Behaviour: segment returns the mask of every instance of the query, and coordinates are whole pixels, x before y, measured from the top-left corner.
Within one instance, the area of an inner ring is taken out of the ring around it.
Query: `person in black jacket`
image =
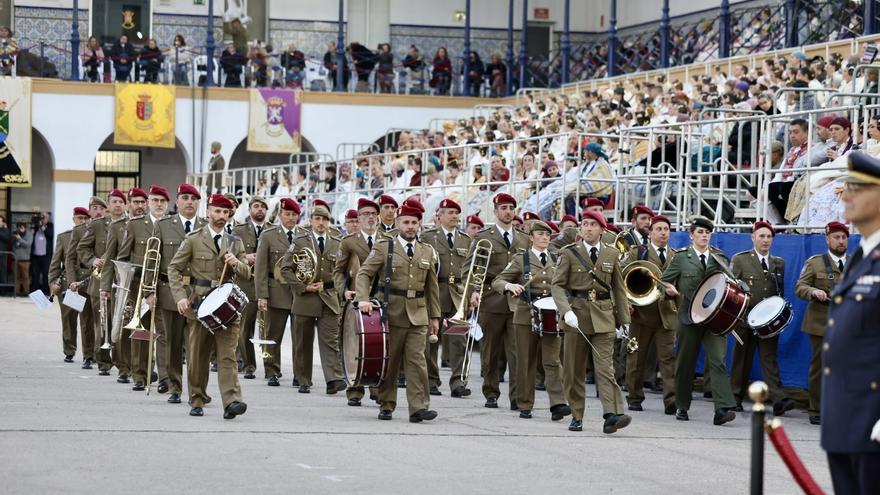
[[[381,93],[389,93],[393,92],[394,82],[394,60],[390,44],[386,43],[378,44],[378,50],[376,54],[378,65],[376,69],[376,73]]]
[[[305,77],[306,62],[304,53],[296,48],[294,44],[290,43],[287,50],[281,54],[280,60],[281,66],[285,68],[286,72],[286,85],[290,88],[302,88]]]
[[[150,38],[146,46],[141,52],[139,56],[139,64],[144,72],[144,83],[157,83],[159,71],[164,60],[164,57],[154,38]]]
[[[54,225],[51,221],[49,213],[45,212],[40,214],[35,214],[32,222],[33,240],[31,244],[31,254],[30,258],[31,262],[31,290],[41,289],[48,297],[49,293],[49,283],[48,278],[49,266],[53,253],[54,229]]]
[[[476,51],[471,51],[469,56],[468,69],[468,73],[466,76],[466,84],[470,84],[470,96],[481,97],[481,89],[483,82],[483,76],[485,72],[485,67],[479,55]]]
[[[490,64],[487,64],[485,72],[490,84],[490,97],[500,97],[505,95],[506,89],[506,66],[502,61],[500,54],[496,53],[492,53]]]
[[[123,34],[113,46],[111,51],[111,55],[116,73],[115,82],[129,82],[131,70],[136,56],[136,50],[128,41],[128,37]]]
[[[357,77],[358,81],[356,91],[363,92],[369,91],[368,82],[370,74],[375,66],[376,62],[376,56],[373,52],[363,45],[357,42],[351,42],[350,47],[351,54],[357,73]]]
[[[224,87],[242,87],[241,79],[242,69],[247,60],[245,56],[237,50],[232,41],[228,41],[226,49],[221,54],[220,62],[221,68],[226,75]]]
[[[328,76],[330,80],[330,86],[334,89],[336,85],[337,69],[337,43],[331,41],[328,45],[328,49],[324,56],[323,66],[328,70]],[[343,74],[343,86],[344,88],[348,86],[350,75],[350,69],[348,66],[349,61],[347,55],[343,54],[344,61]]]

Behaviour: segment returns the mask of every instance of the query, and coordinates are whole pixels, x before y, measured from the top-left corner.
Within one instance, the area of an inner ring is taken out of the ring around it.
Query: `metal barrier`
[[[339,144],[336,149],[336,159],[341,160],[347,157],[353,157],[364,151],[380,151],[378,145],[373,142],[367,142],[363,143],[355,142],[344,142]]]

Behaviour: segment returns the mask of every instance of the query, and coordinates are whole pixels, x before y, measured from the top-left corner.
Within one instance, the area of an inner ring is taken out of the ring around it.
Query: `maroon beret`
[[[388,204],[392,205],[396,208],[399,206],[398,203],[392,196],[384,194],[379,197],[379,205],[384,205]]]
[[[164,187],[156,185],[151,185],[149,191],[149,195],[155,195],[164,197],[165,201],[170,201],[170,196],[168,192]]]
[[[108,195],[108,199],[111,197],[117,197],[123,200],[123,202],[127,203],[127,198],[125,194],[123,192],[116,188],[114,188]]]
[[[493,204],[496,205],[507,204],[511,204],[515,207],[517,203],[514,197],[508,194],[504,193],[498,193],[493,199]]]
[[[485,226],[482,220],[476,215],[469,215],[467,218],[467,224],[475,224],[481,227],[481,228]]]
[[[581,199],[581,203],[583,208],[593,207],[598,206],[602,207],[604,210],[605,204],[601,200],[595,197],[586,197]]]
[[[639,204],[633,207],[633,218],[634,218],[641,214],[645,214],[650,215],[652,218],[655,214],[652,209],[644,205]]]
[[[562,217],[561,222],[561,223],[570,222],[577,224],[578,223],[577,218],[573,215],[567,214]]]
[[[540,220],[540,218],[538,214],[530,211],[525,211],[522,216],[524,220],[528,221],[529,220]]]
[[[357,210],[351,209],[347,210],[347,211],[345,215],[345,219],[347,220],[351,220],[352,219],[357,220],[358,218],[358,214]]]
[[[851,123],[849,119],[847,117],[843,116],[839,116],[834,118],[830,125],[838,125],[842,127],[843,128],[850,129],[851,127]]]
[[[373,201],[365,197],[361,197],[358,201],[357,206],[358,211],[364,208],[374,208],[378,214],[378,212],[380,209],[379,205]]]
[[[425,213],[425,209],[421,202],[414,196],[411,196],[403,202],[402,206],[406,206],[417,209],[422,213]]]
[[[212,194],[209,201],[208,205],[210,206],[229,209],[235,209],[235,206],[232,200],[221,194]]]
[[[559,233],[560,229],[558,225],[553,221],[551,220],[546,222],[547,224],[551,229],[554,233]]]
[[[612,223],[607,221],[605,229],[616,234],[620,234],[620,228]]]
[[[762,220],[756,221],[753,227],[753,232],[757,232],[760,229],[765,228],[769,229],[772,236],[775,236],[775,231],[772,226],[769,222]]]
[[[817,125],[822,127],[829,128],[834,121],[837,117],[837,115],[831,114],[833,115],[828,115],[821,118],[817,121]]]
[[[440,202],[439,207],[440,208],[449,208],[456,209],[460,214],[462,210],[459,204],[454,201],[450,199],[445,199]]]
[[[182,194],[190,194],[196,197],[196,199],[201,199],[201,195],[196,187],[187,183],[183,183],[178,186],[177,192],[178,196]]]
[[[295,199],[287,197],[283,197],[280,201],[280,207],[282,210],[293,211],[297,213],[297,214],[301,214],[301,207]]]
[[[652,226],[658,223],[665,223],[669,226],[671,227],[671,223],[669,219],[665,216],[661,215],[654,215],[651,220],[651,226]]]
[[[314,199],[313,202],[312,206],[314,207],[318,206],[322,206],[326,208],[329,212],[331,209],[330,205],[325,200],[321,199]]]
[[[549,160],[542,165],[542,170],[545,171],[552,167],[557,167],[558,169],[558,164],[554,161],[553,160]]]
[[[829,235],[836,232],[841,232],[846,233],[847,237],[851,234],[848,228],[845,224],[837,221],[832,221],[826,225],[825,230],[825,234]]]
[[[130,189],[128,194],[129,198],[137,197],[141,197],[145,199],[148,199],[148,194],[142,189],[138,187],[134,187]]]
[[[519,215],[515,215],[513,221],[514,222],[518,222],[521,224],[523,223],[523,219]]]
[[[422,210],[407,204],[403,204],[397,211],[397,217],[405,216],[409,216],[414,217],[420,220],[422,219]]]
[[[591,219],[596,221],[602,228],[607,228],[607,223],[603,214],[598,212],[591,211],[583,212],[582,218],[582,222],[588,220],[586,219]]]
[[[83,207],[75,207],[73,211],[73,215],[76,216],[80,215],[83,216],[89,217],[90,216],[89,211],[87,208]]]

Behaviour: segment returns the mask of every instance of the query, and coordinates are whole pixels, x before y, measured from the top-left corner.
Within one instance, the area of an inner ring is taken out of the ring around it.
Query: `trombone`
[[[487,239],[482,239],[476,242],[474,252],[468,272],[468,276],[463,288],[461,300],[456,313],[446,321],[449,326],[460,326],[467,327],[466,344],[462,368],[462,383],[466,386],[468,381],[471,362],[471,357],[476,341],[472,328],[476,323],[478,318],[482,295],[483,287],[493,249],[491,242]],[[478,302],[469,320],[464,320],[464,311],[468,305],[468,289],[471,285],[478,286]]]
[[[161,257],[160,251],[161,240],[155,236],[147,239],[146,246],[141,272],[141,278],[136,299],[132,319],[123,327],[131,331],[131,340],[148,340],[146,391],[148,396],[150,392],[152,375],[154,352],[156,301],[157,289]],[[154,304],[150,311],[150,329],[145,329],[141,320],[141,307],[146,292],[154,295]]]

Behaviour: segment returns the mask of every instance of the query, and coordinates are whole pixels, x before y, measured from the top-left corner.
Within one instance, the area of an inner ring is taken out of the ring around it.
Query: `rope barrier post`
[[[764,433],[766,409],[764,404],[768,397],[769,390],[767,385],[761,381],[756,381],[750,385],[748,391],[750,397],[754,403],[752,410],[752,427],[750,485],[750,495],[763,495],[764,455]]]

